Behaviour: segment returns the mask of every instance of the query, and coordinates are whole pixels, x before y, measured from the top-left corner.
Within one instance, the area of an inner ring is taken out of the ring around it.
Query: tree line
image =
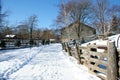
[[[32,15],[25,20],[20,22],[15,25],[11,26],[7,24],[9,24],[6,18],[10,15],[7,15],[10,13],[6,11],[3,12],[2,9],[4,6],[2,6],[1,0],[0,1],[0,41],[5,38],[6,35],[15,35],[16,39],[25,40],[30,40],[30,42],[34,40],[45,40],[54,39],[59,40],[60,32],[59,34],[59,29],[47,29],[49,28],[42,29],[45,27],[41,28],[43,27],[40,28],[38,25],[38,16],[36,15]]]
[[[26,20],[22,21],[16,25],[15,26],[11,26],[7,25],[7,23],[5,19],[5,17],[7,17],[6,13],[1,13],[0,16],[1,16],[0,23],[1,27],[0,25],[0,40],[5,39],[6,37],[6,35],[15,35],[15,38],[21,40],[21,41],[24,40],[29,40],[31,45],[34,39],[35,40],[44,40],[48,41],[50,39],[56,39],[58,42],[60,38],[59,35],[60,37],[60,33],[57,32],[60,30],[56,29],[49,29],[47,28],[43,29],[39,27],[38,28],[37,21],[38,23],[38,19],[37,15],[33,15],[31,16]]]
[[[38,27],[36,27],[37,25],[38,20],[36,15],[31,15],[27,20],[23,21],[20,23],[14,26],[8,26],[8,25],[5,19],[8,15],[7,12],[2,12],[2,7],[0,4],[0,39],[2,39],[6,36],[4,35],[15,34],[16,36],[16,37],[22,40],[27,39],[31,40],[36,39],[45,39],[47,40],[51,38],[55,38],[58,39],[60,35],[60,33],[59,29],[63,27],[66,27],[72,23],[78,22],[79,23],[79,27],[74,31],[77,33],[78,37],[80,37],[82,24],[86,24],[95,28],[96,29],[98,34],[105,34],[103,33],[109,32],[120,33],[120,5],[111,5],[111,3],[109,3],[109,0],[61,0],[61,2],[58,6],[59,10],[57,11],[59,11],[54,23],[57,28],[56,30],[44,29],[44,30]],[[67,34],[69,34],[68,32]]]
[[[61,2],[58,6],[59,10],[59,13],[57,17],[56,16],[55,25],[56,23],[58,27],[66,27],[72,23],[78,22],[79,24],[79,26],[77,30],[76,30],[78,37],[80,36],[81,28],[82,27],[81,23],[86,24],[95,28],[96,29],[98,34],[105,34],[107,32],[111,32],[116,33],[114,34],[120,33],[120,5],[112,5],[110,2],[110,0],[61,0]]]

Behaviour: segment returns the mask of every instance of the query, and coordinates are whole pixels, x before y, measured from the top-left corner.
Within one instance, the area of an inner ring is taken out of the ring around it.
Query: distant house
[[[17,42],[20,41],[22,47],[23,46],[29,46],[29,40],[28,39],[24,39],[24,40],[19,38],[18,36],[11,34],[10,35],[6,35],[4,39],[6,43],[6,46],[10,47],[14,47]]]
[[[8,34],[10,35],[5,35],[5,38],[4,39],[6,43],[6,47],[14,47],[14,45],[16,42],[16,36],[12,34]]]
[[[84,38],[85,42],[86,42],[91,40],[90,36],[91,37],[96,34],[96,29],[93,28],[89,26],[82,23],[80,24],[81,29],[80,27],[81,30],[80,35],[80,37],[78,37],[77,32],[78,28],[79,30],[78,25],[79,25],[76,21],[76,23],[73,23],[71,24],[67,27],[62,28],[61,33],[61,41],[63,42],[67,42],[71,39],[74,40],[78,40],[82,41]]]
[[[56,39],[49,39],[50,43],[52,43],[56,42]]]

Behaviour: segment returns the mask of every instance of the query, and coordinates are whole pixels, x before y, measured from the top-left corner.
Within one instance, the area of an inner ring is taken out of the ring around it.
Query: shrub
[[[0,44],[0,45],[1,48],[5,48],[6,46],[6,44],[4,40],[2,40]]]
[[[34,43],[34,40],[30,40],[30,45],[31,47]]]
[[[19,39],[15,44],[15,46],[20,47],[21,45],[21,43]]]

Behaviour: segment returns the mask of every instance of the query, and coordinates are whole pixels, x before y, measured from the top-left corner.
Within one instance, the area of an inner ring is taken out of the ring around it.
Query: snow
[[[46,45],[38,47],[31,48],[19,49],[3,51],[0,51],[0,80],[4,79],[9,80],[101,80],[101,79],[89,73],[87,68],[84,66],[76,63],[78,62],[72,57],[69,57],[63,50],[62,52],[62,48],[61,44],[49,44],[51,45]]]
[[[119,49],[120,49],[120,34],[119,34],[109,37],[109,40],[114,40],[115,42],[116,47]]]
[[[106,46],[107,45],[107,41],[109,40],[110,41],[115,41],[115,45],[119,50],[120,48],[120,34],[116,34],[118,35],[114,35],[109,37],[108,36],[108,40],[104,40],[101,39],[95,40],[82,44],[82,46],[85,46],[89,44],[89,43],[94,44],[94,43],[98,45],[101,45]]]
[[[6,35],[5,37],[12,38],[16,36],[11,34],[10,35]]]
[[[95,40],[82,44],[80,45],[85,47],[89,44],[94,44],[102,46],[107,46],[108,45],[108,41],[109,40],[110,43],[111,42],[115,42],[115,48],[116,46],[117,50],[120,50],[120,34],[116,34],[118,35],[114,35],[107,38],[109,39],[108,40],[104,40],[101,39]],[[99,64],[99,68],[106,69],[107,67],[103,65]],[[104,49],[96,49],[98,50],[96,51],[101,53],[105,51]],[[102,73],[98,73],[98,75],[100,75],[104,77],[108,77],[106,75]],[[104,57],[103,60],[106,61],[108,60],[107,57]],[[98,57],[99,57],[99,56],[98,55]]]

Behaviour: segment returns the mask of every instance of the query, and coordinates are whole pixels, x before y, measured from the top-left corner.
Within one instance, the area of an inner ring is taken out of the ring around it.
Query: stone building
[[[89,26],[82,23],[78,24],[77,22],[72,24],[71,24],[67,27],[62,28],[61,31],[61,41],[64,42],[68,42],[70,40],[78,40],[82,41],[83,40],[86,42],[92,40],[96,33],[96,30],[93,28]],[[79,28],[81,30],[80,33],[79,31],[80,35],[79,37],[77,32]],[[81,27],[78,27],[79,26]]]

